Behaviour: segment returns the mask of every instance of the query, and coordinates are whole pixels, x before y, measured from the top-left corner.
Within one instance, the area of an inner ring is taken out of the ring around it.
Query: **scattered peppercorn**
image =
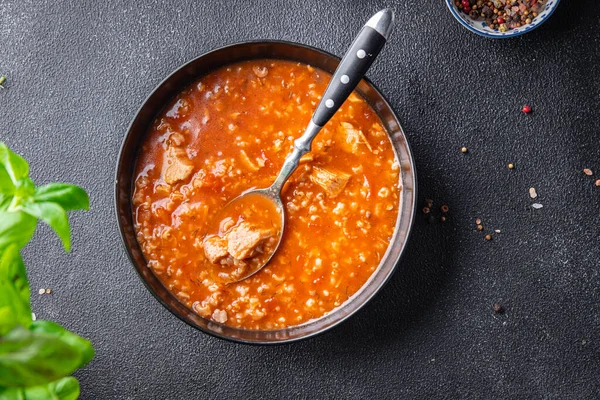
[[[482,222],[480,218],[477,218],[475,222],[477,225],[480,225],[481,223]]]
[[[39,288],[39,294],[41,295],[45,293],[45,289],[41,288],[40,290]]]
[[[469,150],[465,147],[462,147],[461,150],[462,153],[467,153],[468,151]]]
[[[441,208],[440,208],[443,213],[447,213],[449,211],[449,207],[446,205],[442,205]]]
[[[499,303],[495,303],[493,306],[493,311],[496,313],[503,313],[504,309]]]
[[[522,112],[526,114],[528,114],[532,112],[532,108],[528,105],[524,105],[522,108]]]
[[[46,294],[49,294],[53,291],[51,289],[47,288],[45,291]]]
[[[483,227],[480,223],[478,226],[477,224],[477,230],[479,231],[483,231],[484,228]]]
[[[600,179],[598,179],[597,181],[596,179],[595,185],[598,187],[600,187]]]
[[[429,199],[426,199],[425,202],[426,207],[431,208],[433,207],[433,200]]]
[[[509,163],[508,166],[509,169],[514,169],[515,166],[513,165],[515,164]]]
[[[444,216],[441,217],[441,222],[446,222],[446,217]]]
[[[430,208],[428,207],[423,207],[422,212],[425,214],[429,214],[430,212]]]
[[[593,174],[592,170],[586,168],[586,169],[583,170],[584,173],[589,176],[592,176]]]
[[[485,239],[489,241],[492,240],[492,236],[489,234],[488,233],[485,237]]]

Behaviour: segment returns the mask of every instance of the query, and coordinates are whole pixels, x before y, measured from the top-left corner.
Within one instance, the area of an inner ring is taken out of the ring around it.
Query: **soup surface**
[[[400,169],[389,139],[376,114],[362,98],[353,93],[314,140],[311,152],[303,157],[299,166],[283,189],[282,199],[286,209],[286,227],[280,247],[267,266],[256,274],[240,282],[227,284],[217,278],[231,263],[221,262],[232,255],[205,253],[205,243],[212,235],[223,236],[226,230],[215,216],[233,199],[249,188],[270,186],[297,138],[302,135],[330,78],[329,74],[305,64],[276,60],[255,60],[231,65],[215,71],[186,88],[157,116],[142,146],[137,164],[133,201],[136,234],[149,266],[169,290],[196,313],[215,322],[246,329],[276,329],[300,324],[322,316],[339,306],[362,287],[379,264],[391,240],[398,213],[400,185],[399,178]],[[279,223],[273,211],[260,211],[233,210],[232,218],[243,224],[268,220],[276,231]],[[246,256],[259,257],[273,240],[265,233]]]

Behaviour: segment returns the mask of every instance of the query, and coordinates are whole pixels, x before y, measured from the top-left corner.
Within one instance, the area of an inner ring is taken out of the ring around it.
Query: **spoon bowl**
[[[285,226],[285,210],[278,189],[271,186],[263,189],[251,189],[243,193],[226,204],[212,219],[212,223],[208,233],[205,237],[205,252],[209,252],[206,242],[214,238],[218,241],[223,237],[234,231],[235,227],[246,221],[256,222],[255,228],[269,231],[265,240],[248,259],[240,260],[233,259],[233,264],[231,257],[225,259],[226,263],[217,263],[213,276],[223,284],[231,284],[247,279],[261,270],[272,258],[280,246]],[[232,252],[242,252],[246,250],[239,247]],[[260,237],[255,239],[263,241]]]

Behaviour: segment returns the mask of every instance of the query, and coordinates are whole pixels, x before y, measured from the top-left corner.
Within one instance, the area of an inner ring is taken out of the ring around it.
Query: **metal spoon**
[[[294,141],[294,151],[288,155],[277,177],[271,186],[267,188],[249,190],[231,201],[225,208],[229,208],[234,203],[251,194],[258,194],[264,196],[273,202],[281,215],[281,228],[277,245],[263,264],[255,268],[245,272],[242,276],[238,276],[226,283],[239,282],[259,272],[272,258],[279,248],[285,227],[285,208],[281,199],[281,191],[285,183],[298,166],[300,158],[310,150],[312,141],[322,128],[332,117],[352,92],[361,80],[386,42],[393,28],[394,22],[394,12],[388,8],[380,11],[370,18],[355,39],[340,63],[333,76],[303,135]]]

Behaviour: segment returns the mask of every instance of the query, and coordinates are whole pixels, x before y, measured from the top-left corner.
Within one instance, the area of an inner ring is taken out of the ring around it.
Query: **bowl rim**
[[[474,33],[487,38],[496,39],[504,39],[517,37],[530,32],[536,29],[544,23],[555,11],[558,7],[560,0],[556,0],[554,4],[547,15],[540,19],[534,24],[530,24],[531,28],[526,30],[516,31],[513,30],[511,33],[504,34],[492,33],[479,29],[470,25],[465,22],[456,7],[453,0],[445,0],[446,4],[454,18],[465,28]]]
[[[339,62],[341,58],[326,51],[312,46],[292,41],[269,39],[253,39],[224,45],[205,52],[182,64],[176,68],[157,84],[141,103],[133,116],[120,145],[115,171],[114,188],[114,203],[120,241],[134,270],[145,287],[160,304],[181,321],[207,335],[235,343],[247,344],[260,346],[265,345],[269,346],[293,343],[315,337],[329,331],[354,315],[377,295],[389,281],[391,277],[395,272],[405,251],[413,229],[417,211],[418,186],[416,166],[414,156],[403,128],[399,123],[398,127],[405,141],[405,145],[409,163],[409,171],[412,176],[412,208],[408,213],[409,220],[406,230],[406,235],[400,247],[396,261],[377,288],[355,308],[327,326],[302,336],[277,340],[256,341],[231,336],[209,329],[194,324],[170,306],[150,285],[140,271],[134,258],[131,250],[127,243],[125,230],[119,214],[120,206],[119,195],[120,191],[119,182],[120,172],[125,161],[123,155],[126,150],[127,141],[133,127],[146,105],[159,89],[173,78],[176,74],[205,57],[232,48],[254,44],[276,44],[306,49]],[[380,98],[383,104],[398,121],[396,113],[391,106],[388,100],[376,86],[365,76],[362,80],[374,90]],[[358,294],[366,286],[373,275],[371,276],[354,295]],[[402,210],[402,202],[399,202],[399,217]],[[204,75],[198,75],[195,79],[200,79]],[[400,218],[395,222],[398,228]],[[387,247],[386,254],[388,253],[391,247]],[[281,60],[294,60],[293,58],[285,59]],[[228,64],[222,64],[219,68]],[[395,230],[394,235],[398,234]]]

